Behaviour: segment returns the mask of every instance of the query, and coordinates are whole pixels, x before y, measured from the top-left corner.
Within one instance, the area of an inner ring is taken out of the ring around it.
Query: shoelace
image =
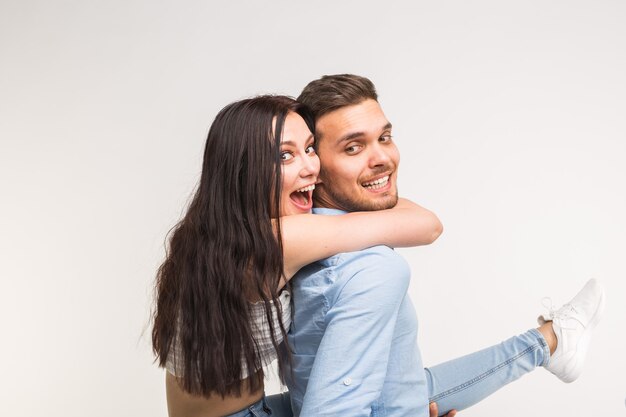
[[[550,319],[554,321],[555,320],[559,320],[560,327],[564,329],[575,330],[575,326],[571,327],[564,326],[563,323],[567,321],[567,319],[573,319],[582,324],[578,318],[572,315],[572,313],[578,314],[578,312],[574,306],[569,303],[565,304],[557,310],[554,309],[552,299],[549,297],[544,297],[542,300],[542,305],[548,310]]]

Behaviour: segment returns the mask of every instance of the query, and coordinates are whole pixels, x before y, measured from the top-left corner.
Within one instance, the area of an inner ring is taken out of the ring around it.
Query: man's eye
[[[313,145],[309,145],[306,149],[305,152],[308,154],[314,154],[315,152],[314,146]]]
[[[384,135],[379,138],[379,142],[386,143],[391,141],[393,137],[390,135]]]
[[[359,152],[362,148],[362,145],[353,145],[346,148],[345,149],[346,153],[351,154],[355,154]]]
[[[282,161],[287,161],[293,159],[293,154],[290,152],[284,152],[280,154],[280,157]]]

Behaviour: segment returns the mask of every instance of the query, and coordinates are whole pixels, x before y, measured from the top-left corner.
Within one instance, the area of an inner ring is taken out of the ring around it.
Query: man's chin
[[[398,201],[397,197],[383,201],[376,202],[371,205],[370,206],[370,211],[374,211],[381,210],[390,209],[396,206]]]
[[[353,211],[375,211],[389,209],[395,207],[398,201],[398,197],[396,193],[392,195],[382,196],[378,196],[375,198],[366,198],[353,204]]]
[[[346,193],[336,192],[338,193],[318,194],[315,203],[315,207],[322,207],[337,208],[348,212],[361,211],[375,211],[387,209],[395,207],[398,201],[398,197],[397,193],[372,194],[365,192],[368,194],[356,193]]]

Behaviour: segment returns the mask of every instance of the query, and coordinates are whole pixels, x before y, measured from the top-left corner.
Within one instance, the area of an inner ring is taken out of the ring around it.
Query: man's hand
[[[434,402],[433,402],[429,404],[430,417],[437,417],[438,415],[438,408],[436,403]],[[457,414],[456,410],[452,410],[445,415],[442,417],[453,417]]]

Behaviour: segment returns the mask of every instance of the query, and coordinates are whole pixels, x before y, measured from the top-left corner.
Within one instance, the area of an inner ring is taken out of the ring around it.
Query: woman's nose
[[[319,172],[319,159],[316,155],[312,156],[306,154],[303,158],[303,163],[300,172],[301,176],[305,177],[313,175],[317,175]]]

